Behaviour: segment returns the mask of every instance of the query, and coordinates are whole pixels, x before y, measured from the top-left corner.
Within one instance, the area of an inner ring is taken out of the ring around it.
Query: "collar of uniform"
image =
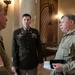
[[[3,38],[0,34],[0,41],[3,41]]]
[[[27,29],[29,32],[30,27],[28,28],[24,28],[24,27],[22,28],[26,31]]]
[[[71,34],[75,34],[75,29],[72,30],[65,34],[63,35],[66,36]]]
[[[24,32],[26,33],[26,28],[25,30],[22,26],[21,31],[21,33],[25,33]],[[31,26],[28,30],[29,33],[33,33],[32,30]]]

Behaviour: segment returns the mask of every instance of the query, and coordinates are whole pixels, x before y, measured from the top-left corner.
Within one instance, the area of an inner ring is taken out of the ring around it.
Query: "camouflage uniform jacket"
[[[5,66],[0,67],[0,74],[2,75],[1,71],[2,72],[3,71],[4,72],[6,71],[10,74],[8,75],[13,75],[12,70],[11,72],[10,64],[8,60],[8,56],[7,56],[5,51],[4,48],[2,41],[3,42],[2,36],[0,36],[0,57],[2,58],[4,65]],[[6,73],[6,75],[7,75],[7,74]]]
[[[56,53],[56,56],[55,59],[62,59],[65,60],[67,63],[64,64],[62,65],[62,72],[64,73],[64,75],[75,75],[75,30],[73,30],[70,33],[64,35],[59,46],[57,53]],[[57,74],[54,74],[55,71],[52,71],[50,75],[57,75]],[[59,75],[59,74],[58,74]],[[60,75],[61,75],[61,74]]]

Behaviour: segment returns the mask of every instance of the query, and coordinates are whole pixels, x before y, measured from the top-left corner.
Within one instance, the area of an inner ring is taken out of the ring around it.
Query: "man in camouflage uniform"
[[[8,60],[8,56],[6,54],[3,43],[3,39],[1,35],[0,37],[0,75],[13,75],[12,70],[11,72],[10,64]],[[6,27],[6,23],[7,19],[4,15],[4,11],[1,4],[0,5],[0,31]]]
[[[57,52],[55,58],[55,59],[59,59],[60,60],[61,59],[66,61],[66,63],[64,64],[60,64],[56,63],[58,64],[53,63],[54,70],[52,71],[51,71],[50,75],[75,75],[75,15],[71,14],[65,14],[67,15],[63,15],[61,18],[61,21],[59,25],[59,26],[61,30],[61,31],[65,33],[62,39]]]

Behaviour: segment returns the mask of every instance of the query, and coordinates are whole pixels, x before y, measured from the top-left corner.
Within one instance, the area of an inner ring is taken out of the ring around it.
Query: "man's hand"
[[[0,67],[3,66],[4,66],[3,60],[2,59],[0,55]]]
[[[16,67],[12,66],[14,67],[11,68],[12,72],[16,73]]]
[[[54,63],[52,64],[55,71],[60,72],[62,71],[62,64],[58,63],[56,64]]]
[[[38,65],[38,70],[42,70],[43,66],[43,64],[41,63],[39,64]]]

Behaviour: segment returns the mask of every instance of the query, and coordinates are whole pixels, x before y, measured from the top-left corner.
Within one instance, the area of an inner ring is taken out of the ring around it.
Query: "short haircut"
[[[27,14],[23,14],[22,18],[25,17],[29,16],[31,20],[31,15],[26,13]]]
[[[73,20],[75,24],[75,15],[73,14],[66,14],[62,16],[61,19],[64,17],[68,17],[68,19]]]

